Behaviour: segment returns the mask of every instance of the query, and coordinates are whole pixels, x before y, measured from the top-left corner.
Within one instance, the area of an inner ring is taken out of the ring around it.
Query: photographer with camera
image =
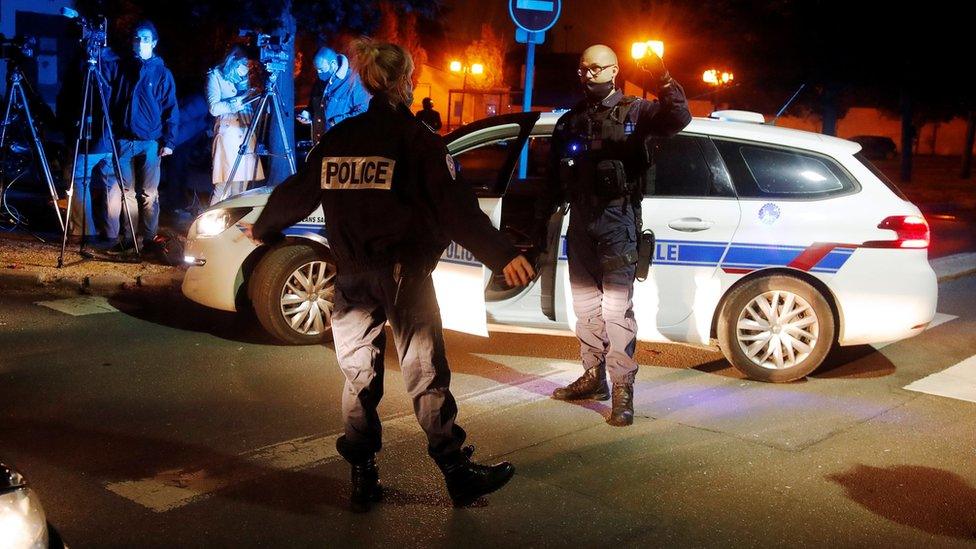
[[[110,110],[113,127],[117,133],[118,151],[125,191],[125,199],[131,212],[137,204],[144,250],[154,253],[159,247],[155,240],[158,226],[159,208],[158,190],[161,158],[172,154],[178,134],[179,112],[173,75],[154,51],[158,43],[158,32],[150,21],[142,21],[135,26],[132,35],[133,55],[122,57],[117,63],[105,65],[111,91]],[[122,197],[117,186],[107,186],[109,222],[108,237],[118,236]],[[109,254],[115,255],[126,253],[133,244],[123,236]]]
[[[314,63],[318,77],[312,89],[307,108],[301,112],[297,118],[302,124],[312,125],[312,140],[317,143],[323,134],[336,124],[347,118],[365,112],[368,107],[371,96],[364,88],[358,75],[351,67],[348,58],[327,47],[323,47],[315,54]]]
[[[248,181],[261,180],[265,177],[260,161],[255,153],[257,135],[252,133],[247,149],[252,152],[245,154],[234,178],[230,181],[232,168],[244,141],[247,129],[254,114],[251,103],[260,94],[256,86],[252,85],[249,77],[251,72],[250,62],[241,46],[233,46],[220,64],[208,72],[206,94],[210,114],[215,117],[212,151],[213,157],[212,181],[214,185],[211,204],[243,192]]]

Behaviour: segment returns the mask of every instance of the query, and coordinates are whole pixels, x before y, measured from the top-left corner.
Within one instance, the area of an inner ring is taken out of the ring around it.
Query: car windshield
[[[896,184],[892,181],[864,155],[863,151],[855,154],[855,158],[871,171],[878,178],[895,194],[902,199],[908,201],[907,196],[898,188]]]

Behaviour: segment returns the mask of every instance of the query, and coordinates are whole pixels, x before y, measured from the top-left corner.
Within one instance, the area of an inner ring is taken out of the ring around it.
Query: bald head
[[[580,60],[580,79],[583,84],[590,83],[604,83],[613,81],[618,72],[617,57],[615,53],[610,47],[600,44],[587,47],[582,54]]]
[[[617,57],[614,51],[610,47],[600,44],[589,46],[582,54],[581,57],[581,63],[589,65],[597,64],[601,66],[617,64]]]
[[[314,64],[319,78],[323,81],[328,81],[338,68],[338,54],[333,50],[327,47],[323,47],[318,50],[314,58]]]

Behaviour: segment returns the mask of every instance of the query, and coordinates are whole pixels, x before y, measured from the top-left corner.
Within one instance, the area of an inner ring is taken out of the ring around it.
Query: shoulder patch
[[[390,190],[395,166],[395,160],[377,156],[368,157],[324,157],[322,162],[321,181],[321,188],[327,190]]]
[[[446,153],[446,162],[448,170],[451,176],[452,180],[456,180],[456,167],[455,162],[453,158],[450,153]]]

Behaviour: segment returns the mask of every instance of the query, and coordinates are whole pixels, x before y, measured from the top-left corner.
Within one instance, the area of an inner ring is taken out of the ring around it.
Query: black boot
[[[482,496],[494,492],[506,484],[512,477],[515,471],[514,466],[508,461],[489,466],[471,462],[470,458],[474,448],[469,446],[454,455],[436,460],[445,477],[447,488],[454,505],[459,508],[469,505]]]
[[[585,400],[589,399],[598,400],[606,400],[610,398],[610,394],[606,379],[605,368],[601,366],[597,366],[586,370],[583,375],[566,387],[558,388],[552,392],[552,398],[560,400]]]
[[[610,415],[606,422],[613,426],[630,426],[633,422],[634,417],[633,404],[633,383],[614,383],[612,393],[612,405]]]
[[[369,511],[373,503],[378,502],[382,499],[382,486],[379,481],[378,470],[375,459],[371,457],[366,461],[352,464],[351,480],[352,488],[350,501],[352,511],[361,513]]]

